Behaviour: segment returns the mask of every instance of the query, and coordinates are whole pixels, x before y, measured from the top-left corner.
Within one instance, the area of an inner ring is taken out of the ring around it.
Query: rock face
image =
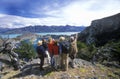
[[[112,40],[116,40],[120,39],[120,13],[115,15],[108,17],[92,21],[91,25],[84,30],[79,34],[78,40],[80,40],[87,43],[88,44],[96,43],[97,46],[99,46],[103,45],[109,41]]]
[[[8,67],[5,71],[5,68],[2,73],[3,74],[0,74],[2,77],[0,79],[119,79],[120,77],[119,73],[120,69],[118,68],[114,69],[116,68],[109,68],[98,64],[94,65],[90,62],[80,59],[76,59],[74,60],[75,62],[75,68],[71,68],[70,64],[69,67],[68,71],[64,71],[60,69],[57,70],[57,71],[52,68],[45,62],[44,67],[44,71],[40,71],[39,68],[39,63],[37,63],[41,60],[37,59],[33,59],[32,61],[28,62],[26,62],[26,65],[25,63],[20,71],[13,71],[10,67],[8,70]],[[7,71],[7,72],[5,75],[4,73]]]

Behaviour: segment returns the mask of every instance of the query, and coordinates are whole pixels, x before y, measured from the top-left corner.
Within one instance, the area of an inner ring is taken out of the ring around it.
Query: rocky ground
[[[73,68],[72,69],[69,65],[69,70],[67,71],[63,71],[59,69],[60,70],[56,71],[49,66],[45,63],[44,68],[45,70],[44,71],[40,71],[39,68],[39,59],[33,59],[32,61],[25,64],[21,70],[16,70],[18,71],[13,70],[13,68],[9,66],[6,66],[4,70],[1,72],[0,73],[0,79],[119,79],[120,77],[120,68],[111,67],[107,67],[99,64],[94,65],[90,62],[80,59],[75,59],[75,66],[77,67]]]

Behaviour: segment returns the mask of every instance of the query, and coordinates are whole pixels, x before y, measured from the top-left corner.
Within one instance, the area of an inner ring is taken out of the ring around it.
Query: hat
[[[40,39],[38,42],[38,45],[42,45],[42,41]]]
[[[71,35],[70,40],[72,40],[73,42],[74,39],[73,35],[72,37]]]
[[[59,39],[60,41],[64,41],[65,39],[65,37],[60,37]]]

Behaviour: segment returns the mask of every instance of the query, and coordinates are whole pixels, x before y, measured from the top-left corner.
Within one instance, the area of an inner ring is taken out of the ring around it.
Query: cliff
[[[120,13],[115,15],[108,17],[92,21],[91,25],[84,30],[79,34],[79,36],[78,40],[85,42],[88,44],[90,44],[94,43],[98,46],[104,45],[106,43],[111,40],[115,40],[115,41],[120,39]]]

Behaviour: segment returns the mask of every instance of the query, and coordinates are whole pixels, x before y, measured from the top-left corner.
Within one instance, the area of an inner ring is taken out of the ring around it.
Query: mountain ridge
[[[85,27],[83,26],[68,26],[70,25],[62,26],[45,26],[38,25],[34,26],[29,26],[20,28],[16,28],[10,29],[6,31],[0,31],[0,33],[5,34],[13,34],[26,33],[30,33],[28,32],[34,33],[38,33],[51,32],[79,32],[85,29]]]

